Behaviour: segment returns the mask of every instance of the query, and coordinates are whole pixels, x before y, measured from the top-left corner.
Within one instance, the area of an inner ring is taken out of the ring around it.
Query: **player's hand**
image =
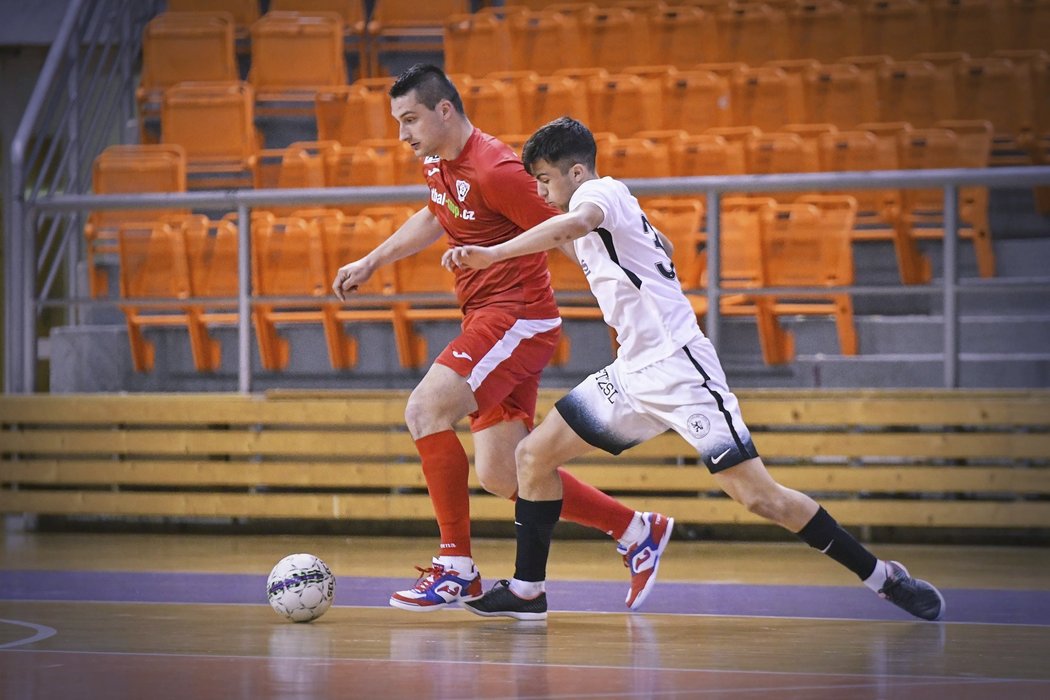
[[[478,246],[469,245],[452,248],[445,252],[442,258],[442,265],[447,269],[451,270],[455,267],[481,270],[489,267],[498,260],[496,254],[489,248]]]
[[[333,292],[342,301],[346,301],[348,295],[357,289],[360,285],[365,283],[371,276],[374,269],[362,259],[347,264],[339,268],[332,286]]]

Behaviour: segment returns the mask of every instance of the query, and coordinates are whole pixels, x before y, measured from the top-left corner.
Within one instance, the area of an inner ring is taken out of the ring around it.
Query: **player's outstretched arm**
[[[338,271],[332,285],[333,292],[341,301],[345,301],[348,295],[369,279],[376,269],[423,250],[442,235],[443,231],[437,218],[425,207],[411,217],[389,237],[365,257],[342,266]]]
[[[512,239],[491,247],[471,246],[463,246],[452,248],[442,256],[442,265],[450,270],[455,267],[475,269],[484,269],[499,261],[533,253],[545,251],[565,244],[585,235],[600,225],[604,219],[604,214],[599,207],[591,203],[585,203],[571,211],[551,218]]]

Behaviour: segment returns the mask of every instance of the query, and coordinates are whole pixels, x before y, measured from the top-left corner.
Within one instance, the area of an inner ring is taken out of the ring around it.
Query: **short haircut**
[[[561,117],[548,123],[535,132],[523,146],[522,159],[527,171],[531,174],[534,164],[540,160],[544,160],[565,172],[575,163],[579,163],[593,171],[595,167],[597,147],[593,136],[589,129],[578,121],[569,117]]]
[[[430,110],[434,110],[440,101],[448,100],[459,114],[465,115],[462,99],[455,86],[441,69],[433,65],[420,63],[414,65],[402,73],[389,90],[389,97],[394,98],[405,96],[414,90],[418,101]]]

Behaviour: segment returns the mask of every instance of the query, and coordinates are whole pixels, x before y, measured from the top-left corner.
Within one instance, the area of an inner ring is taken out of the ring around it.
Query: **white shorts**
[[[710,471],[714,473],[758,456],[749,432],[741,416],[737,399],[727,386],[724,372],[707,337],[698,336],[673,355],[637,371],[625,372],[619,359],[586,379],[555,404],[559,413],[574,431],[589,444],[615,455],[672,428],[694,447]]]

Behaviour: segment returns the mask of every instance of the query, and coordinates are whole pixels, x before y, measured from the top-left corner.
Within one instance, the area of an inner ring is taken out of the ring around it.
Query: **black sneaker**
[[[465,608],[478,615],[489,617],[501,616],[514,618],[520,620],[545,620],[547,616],[546,594],[542,593],[535,598],[527,600],[519,597],[510,590],[510,582],[506,580],[499,580],[480,598],[463,604]]]
[[[946,606],[943,596],[933,585],[924,580],[912,578],[905,567],[896,561],[886,561],[888,577],[882,588],[878,591],[878,595],[913,615],[926,620],[937,621],[943,616]]]

